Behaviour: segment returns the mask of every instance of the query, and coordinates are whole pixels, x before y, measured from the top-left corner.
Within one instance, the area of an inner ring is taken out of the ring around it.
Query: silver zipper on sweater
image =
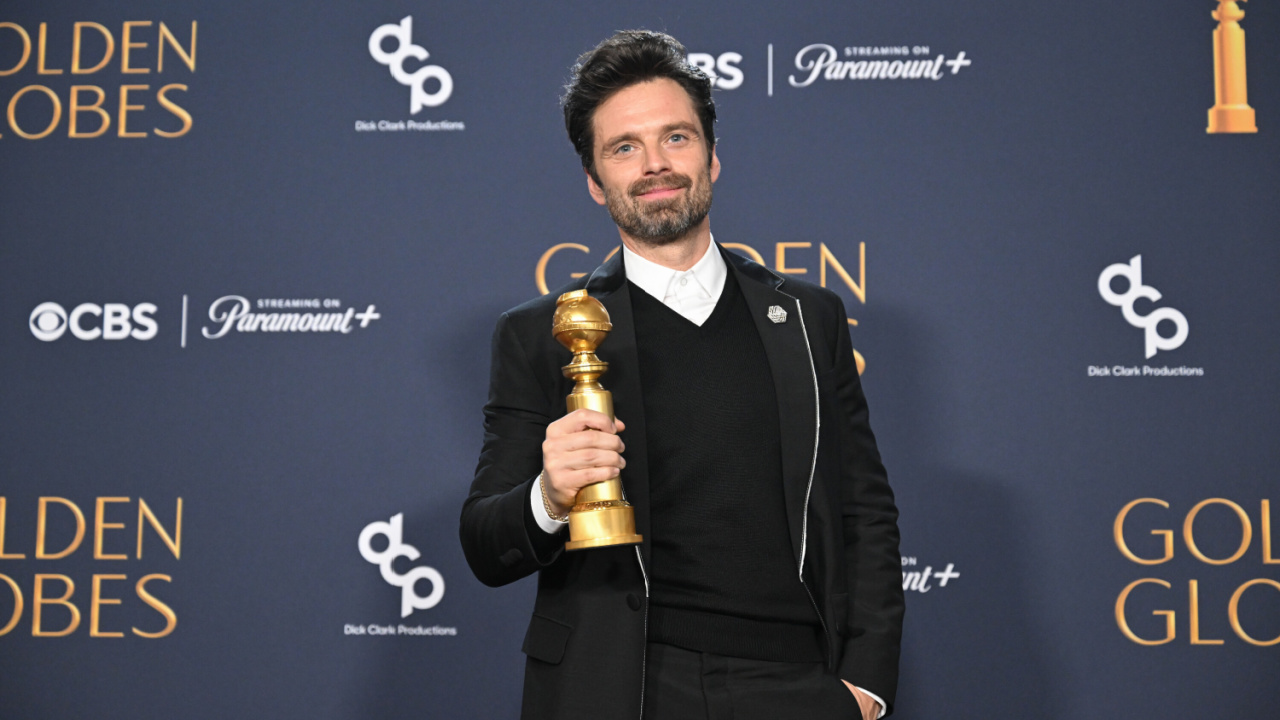
[[[812,350],[808,338],[801,305],[799,300],[793,296],[787,295],[795,301],[797,312],[801,326],[813,381],[815,412],[815,433],[812,460],[803,508],[802,521],[802,547],[798,567],[799,577],[803,583],[804,565],[807,549],[807,535],[808,509],[812,485],[816,468],[816,463],[818,455],[820,432],[820,401],[818,381],[812,355]]]
[[[820,434],[820,399],[818,382],[812,356],[812,350],[808,338],[801,305],[799,299],[788,295],[795,301],[809,361],[814,390],[815,414],[815,430],[814,447],[808,483],[803,507],[802,524],[802,546],[798,569],[801,582],[820,622],[823,632],[823,637],[829,637],[825,620],[808,585],[804,581],[804,564],[807,548],[807,535],[808,507],[818,454]]]
[[[641,570],[645,585],[645,600],[643,612],[644,644],[642,648],[642,670],[640,704],[640,718],[643,720],[644,703],[647,677],[647,622],[649,591],[649,584],[641,553],[640,547],[638,544],[635,548],[638,563]]]

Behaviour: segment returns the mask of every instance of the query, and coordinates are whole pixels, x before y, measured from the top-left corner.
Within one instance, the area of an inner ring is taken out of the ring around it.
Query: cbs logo
[[[55,341],[68,331],[80,340],[123,340],[131,337],[138,340],[149,340],[155,337],[159,326],[153,316],[159,308],[151,303],[141,303],[131,308],[127,305],[119,303],[106,303],[102,305],[91,303],[84,303],[77,306],[68,314],[62,306],[54,302],[45,302],[38,305],[32,312],[29,319],[30,330],[37,339],[47,342]],[[85,316],[92,316],[91,321]]]
[[[706,53],[689,53],[687,60],[689,64],[700,69],[709,76],[716,88],[726,90],[736,89],[742,85],[744,78],[743,72],[738,66],[744,57],[740,54],[735,52],[727,52],[716,56]]]

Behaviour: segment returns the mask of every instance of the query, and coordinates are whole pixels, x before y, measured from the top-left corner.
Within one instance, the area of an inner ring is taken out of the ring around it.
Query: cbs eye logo
[[[29,319],[29,326],[33,335],[41,341],[50,342],[57,340],[70,330],[71,334],[81,340],[121,340],[131,338],[144,341],[154,338],[158,331],[158,325],[153,316],[159,308],[151,303],[141,303],[131,308],[127,305],[119,303],[108,303],[104,304],[84,303],[77,306],[68,314],[62,306],[54,302],[45,302],[38,305],[32,312]]]

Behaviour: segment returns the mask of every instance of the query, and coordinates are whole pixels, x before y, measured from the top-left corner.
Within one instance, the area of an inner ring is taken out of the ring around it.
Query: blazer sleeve
[[[500,317],[493,336],[489,396],[484,409],[484,442],[469,495],[463,505],[460,522],[460,537],[465,557],[476,577],[486,585],[497,586],[514,582],[555,561],[564,547],[560,535],[549,535],[537,528],[529,506],[531,486],[542,469],[542,444],[550,417],[546,391],[538,380],[507,312]]]
[[[896,692],[904,605],[896,503],[869,423],[868,408],[854,359],[842,302],[835,297],[837,315],[833,362],[840,413],[842,484],[841,497],[847,579],[849,586],[849,625],[839,669],[840,677],[883,698],[892,712]]]

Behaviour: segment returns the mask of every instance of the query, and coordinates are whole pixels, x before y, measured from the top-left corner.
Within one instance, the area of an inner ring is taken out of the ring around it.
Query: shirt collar
[[[704,254],[688,271],[677,271],[653,262],[638,255],[624,245],[622,251],[626,277],[650,295],[661,301],[665,301],[673,282],[680,278],[691,277],[711,300],[717,300],[722,292],[728,271],[727,265],[712,237]]]

